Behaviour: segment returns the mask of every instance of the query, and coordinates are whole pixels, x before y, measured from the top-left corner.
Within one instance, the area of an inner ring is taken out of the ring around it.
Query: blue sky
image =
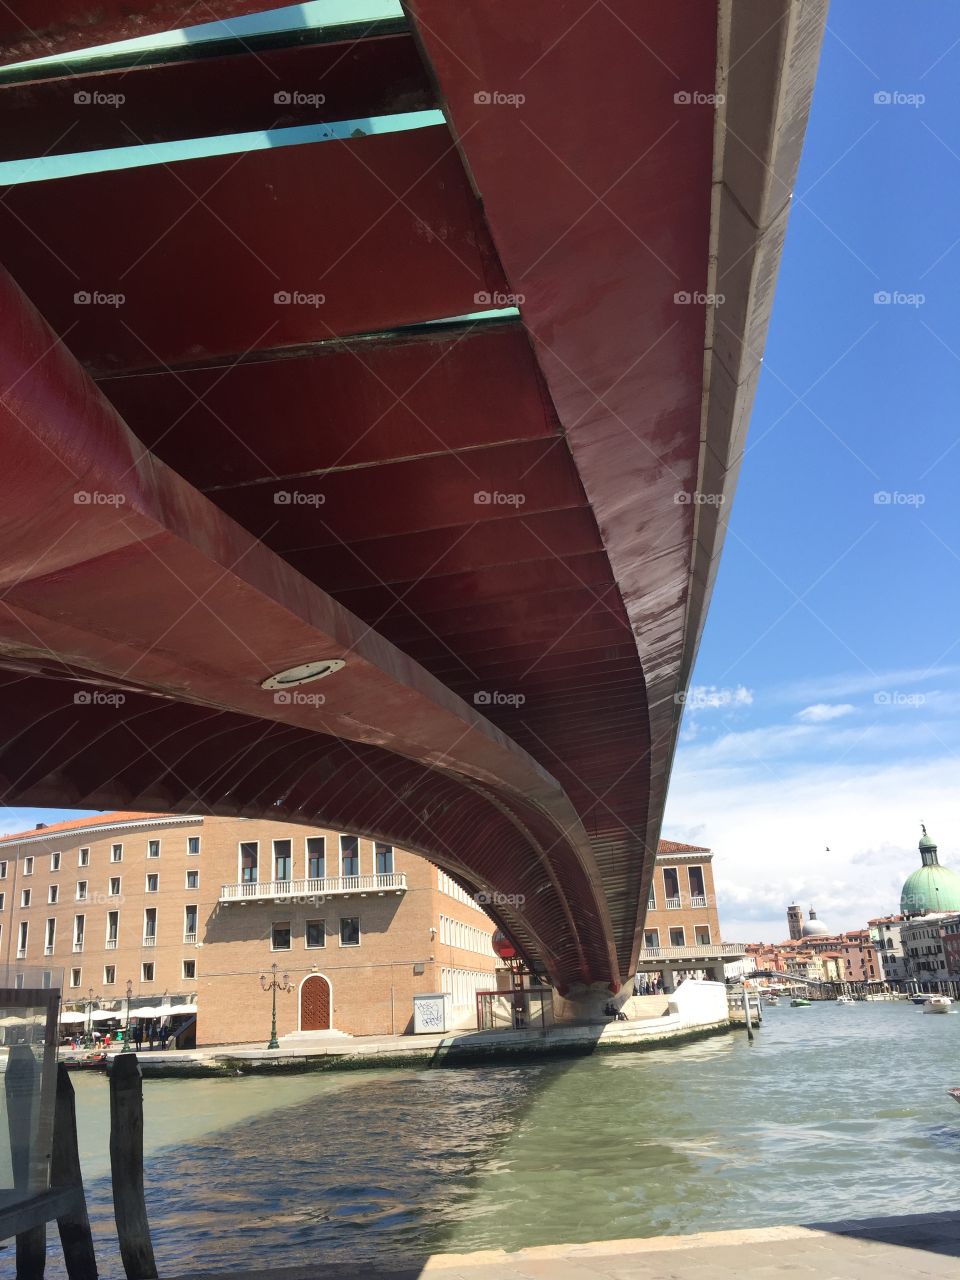
[[[901,881],[916,862],[921,818],[940,843],[940,858],[960,868],[960,732],[960,523],[956,492],[960,469],[960,328],[956,323],[960,262],[960,123],[956,87],[960,74],[960,10],[939,0],[906,7],[886,0],[870,5],[870,21],[854,0],[834,0],[791,218],[761,382],[730,530],[696,671],[702,709],[687,710],[668,808],[665,833],[714,846],[726,936],[782,938],[784,908],[794,893],[835,927],[855,927],[870,913],[895,910]]]
[[[755,410],[729,534],[695,677],[701,696],[685,715],[664,834],[714,847],[725,937],[775,939],[785,935],[783,911],[794,895],[838,929],[895,909],[901,881],[915,864],[921,818],[940,842],[941,859],[960,868],[960,730],[960,531],[955,490],[960,473],[960,328],[955,321],[960,281],[960,137],[960,11],[948,0],[921,0],[913,6],[874,0],[866,23],[858,0],[833,0]],[[57,816],[48,811],[7,810],[0,818],[5,831]],[[314,18],[342,17],[343,0],[326,0],[306,7]]]

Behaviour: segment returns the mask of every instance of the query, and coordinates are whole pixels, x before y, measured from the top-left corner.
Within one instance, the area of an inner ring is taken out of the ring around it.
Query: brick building
[[[333,1029],[356,1035],[411,1031],[414,994],[447,991],[452,996],[455,1025],[474,1025],[476,990],[494,988],[493,924],[480,907],[441,871],[412,853],[343,833],[258,820],[113,812],[0,838],[0,962],[64,969],[64,1000],[125,1011],[128,982],[133,1006],[197,1007],[197,1044],[258,1042],[270,1035],[270,1002],[258,979],[275,962],[292,988],[277,995],[278,1035]]]
[[[651,882],[638,968],[639,975],[661,972],[668,992],[684,973],[698,972],[716,979],[724,978],[724,964],[743,960],[745,947],[722,941],[712,866],[713,854],[709,848],[661,839]]]

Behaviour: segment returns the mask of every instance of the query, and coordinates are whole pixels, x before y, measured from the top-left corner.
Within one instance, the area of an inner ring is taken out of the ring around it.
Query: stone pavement
[[[941,1213],[802,1226],[790,1226],[531,1248],[510,1254],[497,1250],[462,1255],[442,1254],[391,1269],[379,1264],[317,1265],[273,1271],[261,1270],[229,1273],[231,1280],[379,1280],[589,1280],[814,1280],[903,1280],[912,1277],[956,1280],[960,1273],[960,1213]]]

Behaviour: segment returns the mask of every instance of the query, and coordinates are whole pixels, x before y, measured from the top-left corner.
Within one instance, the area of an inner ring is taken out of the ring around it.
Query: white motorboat
[[[938,995],[933,995],[923,1005],[923,1013],[926,1014],[930,1013],[945,1014],[949,1012],[953,1002],[949,997]]]
[[[835,1003],[843,1005],[852,1005],[855,1003],[852,997],[846,994],[842,994],[837,997]]]

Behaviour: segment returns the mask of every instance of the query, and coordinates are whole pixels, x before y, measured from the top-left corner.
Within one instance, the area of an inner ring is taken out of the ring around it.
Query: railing
[[[681,909],[681,898],[678,896],[666,899],[665,904],[667,910],[677,910]]]
[[[274,900],[301,897],[308,898],[342,894],[393,891],[399,893],[407,890],[405,873],[379,873],[379,874],[261,882],[254,881],[223,885],[219,897],[220,902]]]
[[[639,956],[640,960],[679,959],[716,956],[744,956],[746,945],[737,943],[716,943],[714,944],[698,944],[679,946],[645,947],[641,949]]]
[[[145,935],[142,944],[144,948],[151,948],[156,946],[156,935]]]
[[[73,943],[73,952],[78,953],[83,951],[83,939],[81,938],[79,939],[75,939]]]
[[[26,958],[27,951],[25,947],[21,948],[18,947],[16,955],[18,959],[22,959]]]
[[[118,945],[118,939],[114,938],[108,937],[105,942],[105,949],[116,949]]]
[[[185,932],[183,939],[184,944],[189,945],[195,944],[197,940],[197,933],[195,932]]]
[[[691,908],[706,908],[708,904],[708,898],[704,895],[696,895],[690,897],[690,904]]]
[[[44,951],[45,956],[48,956],[54,954],[54,944],[45,944]]]

